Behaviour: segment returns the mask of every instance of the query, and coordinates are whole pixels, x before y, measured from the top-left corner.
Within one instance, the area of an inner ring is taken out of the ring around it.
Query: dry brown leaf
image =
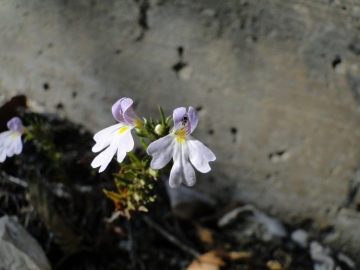
[[[237,251],[235,252],[229,252],[227,255],[230,260],[234,261],[239,260],[250,259],[252,257],[252,253],[248,252]]]
[[[281,264],[277,261],[268,261],[267,263],[267,267],[272,270],[282,270],[284,269]]]
[[[203,243],[208,244],[212,244],[214,241],[213,234],[214,234],[212,230],[199,226],[197,226],[197,233],[199,238]]]
[[[190,264],[186,270],[219,270],[220,268],[220,266],[218,265],[202,262],[194,261],[191,265]]]
[[[221,266],[225,266],[225,262],[219,257],[215,251],[211,251],[202,255],[196,260],[191,263],[186,270],[219,270]]]

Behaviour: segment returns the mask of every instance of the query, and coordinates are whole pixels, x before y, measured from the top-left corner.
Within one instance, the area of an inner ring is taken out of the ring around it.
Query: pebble
[[[308,233],[305,231],[301,229],[300,229],[293,231],[291,235],[291,239],[301,247],[304,248],[308,246]]]
[[[329,256],[327,251],[321,244],[316,241],[312,241],[310,244],[310,253],[311,257],[314,262],[314,270],[334,270],[335,268],[335,263],[333,259]]]

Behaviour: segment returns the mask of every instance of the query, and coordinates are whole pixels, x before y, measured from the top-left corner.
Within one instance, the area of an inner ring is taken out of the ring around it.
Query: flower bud
[[[156,126],[154,130],[156,134],[161,135],[163,134],[164,130],[163,126],[160,124],[156,125]]]

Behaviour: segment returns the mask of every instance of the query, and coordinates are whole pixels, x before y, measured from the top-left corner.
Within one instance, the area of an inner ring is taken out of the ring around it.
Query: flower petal
[[[121,106],[122,101],[123,101],[128,98],[124,98],[126,97],[119,99],[112,107],[112,113],[115,119],[120,122],[125,122],[124,118],[123,117],[123,112]],[[130,100],[132,101],[131,98]],[[130,105],[131,107],[131,104]]]
[[[16,149],[17,151],[19,140],[21,145],[21,134],[12,131],[11,135],[7,137],[4,143],[4,146],[6,154],[8,157],[12,157],[15,153]]]
[[[132,106],[133,102],[134,101],[130,98],[122,98],[120,104],[122,113],[125,114],[126,111]]]
[[[5,148],[0,146],[0,161],[1,163],[5,161],[6,157],[6,153]]]
[[[12,140],[7,139],[9,140],[6,142],[5,149],[6,154],[8,157],[12,157],[14,154],[14,150],[12,144]]]
[[[3,145],[4,145],[6,138],[12,135],[13,133],[13,131],[12,131],[8,130],[10,131],[5,131],[1,133],[0,134],[0,146]]]
[[[101,153],[92,161],[91,166],[94,168],[96,168],[100,166],[99,173],[105,170],[108,165],[111,161],[116,152],[118,145],[118,140],[115,140],[111,142],[110,146]]]
[[[94,135],[94,139],[96,142],[101,141],[102,141],[110,135],[110,134],[119,129],[123,126],[124,126],[124,123],[120,123],[113,125],[98,132]]]
[[[133,104],[133,100],[129,98],[123,98],[119,100],[112,106],[112,111],[114,118],[120,122],[124,122],[131,125],[135,125],[135,121],[140,120],[139,118],[136,114],[131,106]]]
[[[188,114],[187,112],[190,124],[190,133],[188,134],[191,134],[195,129],[198,123],[198,115],[196,109],[192,108],[194,107],[189,107]]]
[[[199,141],[189,136],[188,140],[187,141],[189,153],[189,158],[191,162],[197,170],[203,173],[208,173],[211,169],[209,165],[209,161],[213,161],[217,160],[213,152],[202,143]]]
[[[160,169],[164,167],[171,160],[173,151],[173,147],[172,146],[174,142],[175,137],[171,134],[168,135],[153,142],[148,146],[147,151],[148,154],[153,157],[153,158],[150,165],[152,169]]]
[[[23,130],[22,122],[20,118],[18,117],[13,117],[12,119],[7,122],[7,126],[9,129],[9,130],[17,132],[21,134],[22,134]]]
[[[126,155],[126,153],[132,150],[134,146],[134,141],[132,137],[131,131],[133,127],[124,125],[121,123],[117,125],[114,125],[119,127],[110,133],[111,134],[103,133],[103,134],[95,145],[92,149],[93,152],[97,152],[100,151],[106,147],[110,146],[106,149],[95,158],[91,164],[92,167],[95,168],[101,166],[99,172],[102,172],[108,165],[117,151],[117,159],[119,163],[122,162]]]
[[[134,141],[131,133],[131,129],[120,135],[119,142],[117,150],[117,160],[119,163],[123,161],[126,155],[126,152],[130,152],[134,147]]]
[[[174,153],[173,158],[174,164],[171,170],[169,180],[169,184],[171,188],[177,188],[183,181],[187,186],[192,186],[195,184],[196,180],[195,172],[193,168],[188,160],[189,156],[186,143],[174,143]]]
[[[22,152],[23,146],[21,138],[21,136],[18,136],[20,137],[14,139],[14,153],[16,154],[20,154]]]
[[[132,107],[127,108],[129,109],[124,110],[124,118],[126,123],[132,125],[136,125],[136,123],[139,119],[141,121],[139,117],[137,116]]]
[[[15,154],[20,154],[22,149],[22,147],[21,134],[15,133],[17,134],[12,134],[14,135],[10,137],[9,136],[8,141],[9,139],[8,144],[7,156],[10,157],[14,155]]]
[[[186,114],[186,108],[182,107],[181,107],[179,108],[178,108],[173,111],[173,115],[174,129],[176,129],[180,123],[182,119]]]
[[[0,133],[0,162],[4,162],[7,155],[7,157],[11,157],[15,154],[20,154],[22,150],[23,146],[22,144],[21,137],[22,134],[11,130],[4,132]]]

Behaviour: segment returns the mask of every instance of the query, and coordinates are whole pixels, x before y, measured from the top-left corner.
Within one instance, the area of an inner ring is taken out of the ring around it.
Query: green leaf
[[[147,151],[148,145],[144,139],[142,138],[140,138],[140,140],[141,144],[145,151]]]
[[[136,163],[139,164],[140,162],[140,160],[131,152],[127,152],[127,154],[129,157],[132,163]]]
[[[161,106],[159,105],[158,107],[161,119],[161,122],[164,127],[165,127],[166,123],[166,122],[163,110]]]

